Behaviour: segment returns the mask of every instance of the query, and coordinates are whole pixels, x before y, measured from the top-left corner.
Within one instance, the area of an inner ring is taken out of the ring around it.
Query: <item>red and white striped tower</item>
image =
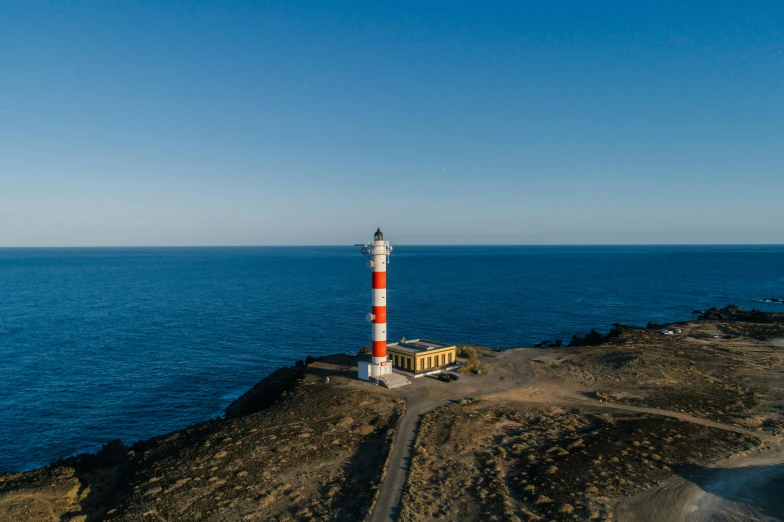
[[[384,240],[382,231],[378,228],[374,235],[374,240],[362,246],[362,253],[369,259],[367,266],[372,269],[372,311],[367,315],[367,319],[372,322],[372,365],[387,366],[387,334],[386,269],[392,248],[389,242]]]

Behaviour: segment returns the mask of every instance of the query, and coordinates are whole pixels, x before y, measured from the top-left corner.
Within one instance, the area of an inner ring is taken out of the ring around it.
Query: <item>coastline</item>
[[[735,430],[743,448],[749,435],[768,442],[780,439],[784,422],[770,424],[756,412],[762,395],[750,401],[724,411],[725,403],[694,405],[695,399],[662,380],[645,377],[647,371],[658,376],[658,366],[629,366],[660,353],[674,364],[684,356],[684,365],[670,369],[688,375],[695,362],[704,361],[699,351],[713,346],[721,359],[724,347],[737,346],[743,354],[754,346],[784,346],[784,336],[770,338],[771,332],[784,332],[784,314],[751,311],[731,306],[706,310],[698,320],[667,324],[684,327],[684,336],[661,336],[656,323],[641,328],[617,324],[608,334],[573,336],[574,345],[557,348],[479,349],[481,359],[491,370],[485,375],[466,375],[459,383],[444,387],[423,378],[399,391],[385,389],[357,380],[354,358],[340,354],[308,359],[308,364],[282,367],[263,379],[227,406],[225,418],[213,419],[126,446],[119,441],[110,441],[99,452],[68,457],[32,471],[0,475],[0,514],[28,498],[37,499],[52,487],[60,509],[74,520],[133,520],[132,513],[153,509],[178,519],[177,510],[201,509],[206,519],[234,514],[285,512],[299,505],[300,516],[341,517],[346,520],[388,520],[386,513],[402,502],[410,509],[420,501],[408,494],[391,494],[386,482],[398,484],[399,492],[408,481],[409,468],[391,462],[406,455],[396,448],[402,444],[427,444],[428,431],[420,431],[420,422],[406,421],[406,433],[399,433],[404,419],[427,418],[429,427],[436,412],[487,411],[495,405],[523,405],[535,409],[551,403],[592,411],[598,403],[606,410],[642,423],[647,416],[669,415],[678,422],[690,422],[709,430]],[[732,395],[724,392],[738,386],[708,375],[699,389],[685,380],[687,388],[731,404]],[[298,490],[312,492],[298,497],[283,478],[289,468],[296,471]],[[632,379],[628,384],[604,389],[606,377]],[[214,506],[205,501],[217,493],[233,500]],[[347,477],[366,473],[368,489]],[[727,333],[716,342],[709,333],[718,326]],[[612,501],[598,512],[613,513]],[[692,352],[674,351],[667,346],[690,348]],[[200,494],[196,505],[186,500]],[[739,429],[727,423],[743,421]],[[548,383],[561,383],[559,392]],[[430,473],[420,466],[416,474]],[[699,364],[713,364],[713,357]],[[266,499],[260,506],[253,499]]]
[[[221,421],[221,420],[255,413],[268,408],[281,398],[284,393],[295,388],[303,373],[303,369],[295,364],[277,368],[250,388],[241,393],[224,408],[222,414],[172,431],[132,442],[129,447],[144,443],[157,441],[179,432]],[[679,319],[660,323],[649,322],[646,326],[639,326],[614,323],[611,329],[621,324],[627,328],[646,330],[656,330],[666,325],[685,325],[689,323],[689,319]],[[73,459],[88,455],[94,455],[99,452],[83,452],[51,461],[36,468],[16,471],[12,470],[0,473],[0,476],[26,472],[59,463],[69,462]],[[753,310],[745,313],[741,320],[748,321],[755,318],[779,314],[779,312]],[[577,344],[572,346],[565,344],[560,347],[534,345],[532,348],[542,350],[576,348],[585,344]],[[341,352],[317,357],[307,356],[304,360],[314,361],[334,357],[344,357]],[[495,352],[503,352],[527,347],[508,347],[504,348],[480,347],[485,350]],[[700,320],[704,318],[706,312],[721,311],[719,307],[712,307],[698,315],[696,310],[690,314]],[[584,338],[597,330],[594,328],[581,337],[577,334],[573,334],[572,340]],[[775,344],[784,347],[784,337],[770,341]],[[608,334],[603,334],[602,342],[608,341]],[[106,444],[116,443],[116,439],[106,441]],[[741,310],[735,304],[726,306]],[[767,303],[771,300],[760,299],[759,302]]]

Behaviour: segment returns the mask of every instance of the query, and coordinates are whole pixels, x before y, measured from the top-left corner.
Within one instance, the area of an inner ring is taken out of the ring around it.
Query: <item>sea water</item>
[[[27,469],[79,452],[94,451],[108,440],[118,438],[127,443],[171,431],[221,414],[225,406],[271,371],[305,357],[356,350],[370,343],[371,328],[363,316],[370,311],[370,274],[357,247],[287,248],[248,248],[0,249],[0,472]],[[388,270],[388,339],[393,342],[403,336],[503,348],[532,345],[542,340],[567,340],[594,327],[605,333],[613,322],[638,324],[690,319],[692,310],[734,303],[748,309],[784,310],[783,304],[760,302],[771,297],[784,298],[784,246],[685,247],[432,247],[396,246]]]

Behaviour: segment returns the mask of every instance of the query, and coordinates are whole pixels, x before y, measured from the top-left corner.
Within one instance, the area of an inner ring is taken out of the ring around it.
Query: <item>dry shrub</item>
[[[457,371],[462,374],[475,373],[484,373],[487,371],[487,367],[481,364],[478,359],[469,360],[469,361]]]
[[[479,357],[474,347],[463,345],[457,345],[457,356],[468,359],[471,361],[475,360]]]

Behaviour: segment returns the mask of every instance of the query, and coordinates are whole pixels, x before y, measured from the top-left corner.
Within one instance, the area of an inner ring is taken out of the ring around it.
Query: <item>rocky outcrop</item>
[[[589,346],[598,346],[609,342],[611,339],[616,338],[621,334],[618,326],[614,325],[612,329],[605,335],[603,335],[594,329],[582,337],[574,335],[568,345],[568,347]]]
[[[735,321],[759,323],[768,323],[784,324],[784,313],[765,312],[757,309],[749,311],[745,311],[737,305],[730,304],[722,308],[713,307],[708,310],[699,317],[700,320],[725,321]]]

